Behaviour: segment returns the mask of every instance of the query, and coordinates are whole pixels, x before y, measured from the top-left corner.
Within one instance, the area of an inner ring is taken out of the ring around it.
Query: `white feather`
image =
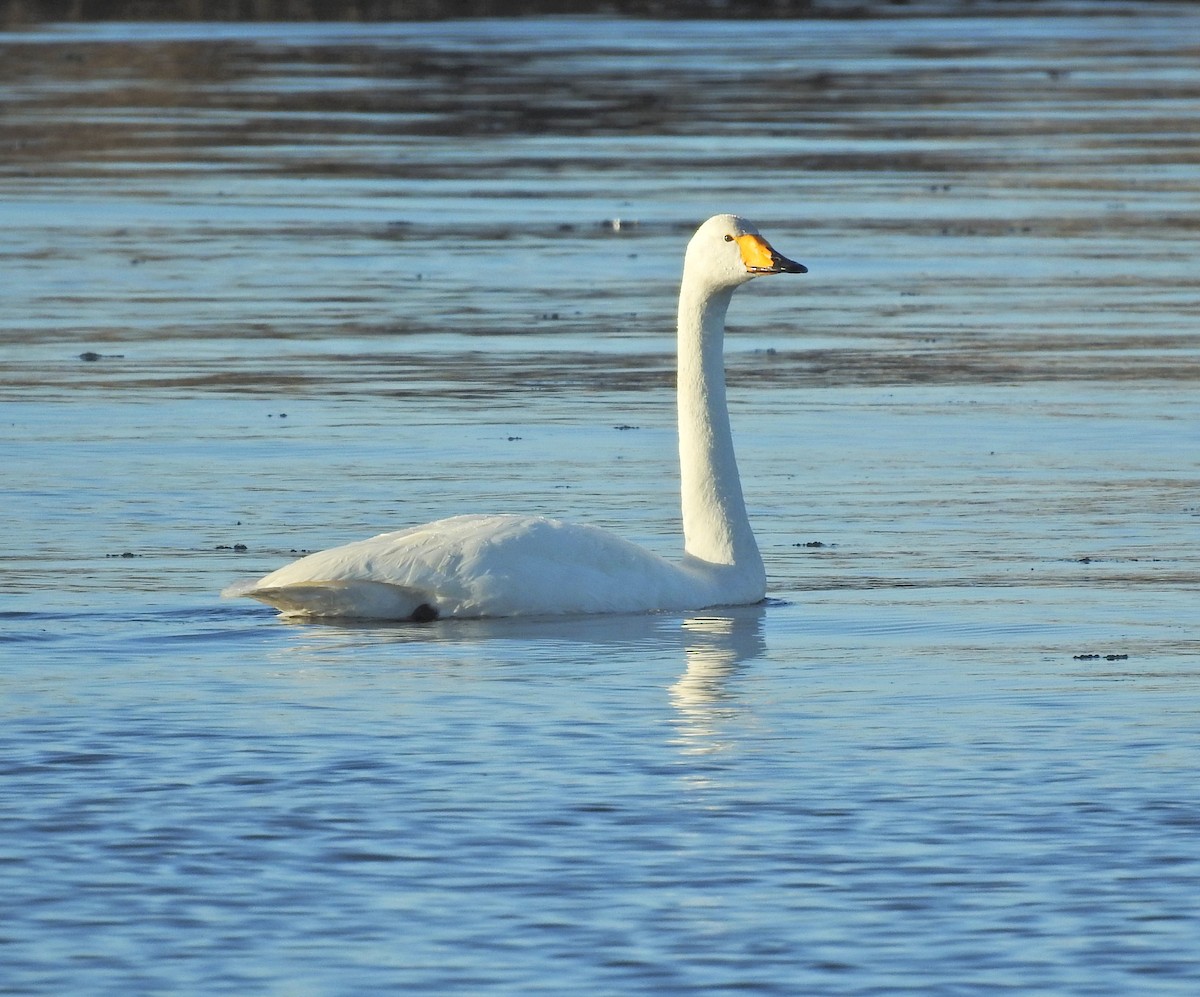
[[[510,515],[463,515],[389,533],[306,556],[252,583],[229,587],[225,595],[248,596],[274,606],[287,616],[404,619],[676,610],[758,602],[765,594],[765,573],[744,506],[726,410],[723,359],[724,317],[733,289],[759,273],[804,270],[773,252],[750,224],[735,216],[721,215],[708,220],[691,240],[686,254],[679,312],[679,432],[685,553],[676,563],[601,529],[542,517]]]

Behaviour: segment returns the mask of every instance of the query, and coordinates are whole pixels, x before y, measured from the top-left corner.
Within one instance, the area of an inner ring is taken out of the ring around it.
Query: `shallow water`
[[[2,259],[0,407],[4,475],[0,698],[2,993],[894,993],[1193,994],[1200,979],[1200,637],[1196,631],[1200,338],[1195,291],[1200,18],[1185,4],[1090,16],[741,24],[561,20],[378,26],[82,26],[0,36]],[[668,555],[678,546],[670,331],[682,247],[695,223],[717,210],[743,211],[811,274],[755,282],[734,301],[728,346],[730,393],[745,489],[772,583],[767,606],[680,616],[352,627],[283,625],[265,607],[219,600],[219,589],[314,549],[455,512],[506,510],[552,513],[611,527]]]

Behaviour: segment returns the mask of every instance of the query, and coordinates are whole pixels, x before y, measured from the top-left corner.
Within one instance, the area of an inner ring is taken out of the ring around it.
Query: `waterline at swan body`
[[[533,515],[463,515],[389,533],[306,556],[250,584],[230,586],[225,595],[245,595],[276,607],[284,616],[428,620],[439,618],[634,612],[694,609],[759,602],[766,594],[765,570],[746,513],[733,448],[725,397],[723,342],[726,311],[735,288],[761,274],[806,272],[804,267],[777,254],[750,223],[734,215],[718,215],[703,223],[687,246],[679,303],[678,340],[678,410],[684,553],[680,561],[669,560],[602,529]]]

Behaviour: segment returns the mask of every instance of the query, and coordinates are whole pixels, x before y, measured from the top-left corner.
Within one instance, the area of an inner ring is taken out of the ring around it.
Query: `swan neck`
[[[753,579],[763,579],[762,561],[747,516],[736,462],[726,402],[723,345],[726,314],[734,287],[709,287],[691,278],[686,267],[680,298],[678,329],[678,403],[682,509],[686,554],[710,564],[736,566]]]

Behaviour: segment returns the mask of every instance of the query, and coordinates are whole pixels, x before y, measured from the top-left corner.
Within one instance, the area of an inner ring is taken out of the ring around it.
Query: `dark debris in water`
[[[1129,655],[1125,653],[1111,653],[1105,654],[1093,653],[1075,654],[1072,659],[1082,661],[1096,661],[1100,660],[1109,661],[1117,661],[1128,660]]]

